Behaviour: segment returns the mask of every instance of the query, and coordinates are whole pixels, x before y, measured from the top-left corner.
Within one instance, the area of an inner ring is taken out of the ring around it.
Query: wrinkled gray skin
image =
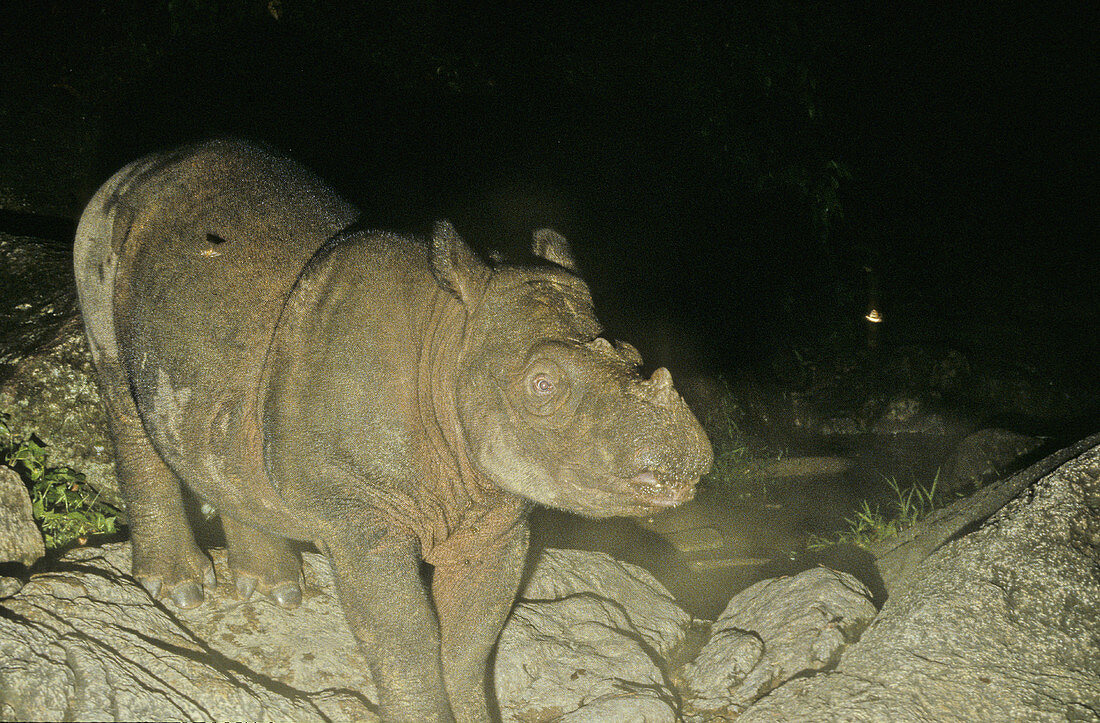
[[[219,510],[237,588],[244,599],[259,590],[286,607],[300,602],[299,561],[288,540],[312,541],[330,557],[348,623],[371,662],[385,721],[486,720],[485,664],[516,594],[526,553],[528,500],[590,516],[648,515],[687,500],[712,461],[709,442],[662,369],[643,379],[635,349],[602,339],[590,297],[562,237],[544,228],[533,235],[538,267],[488,266],[476,257],[448,223],[439,222],[430,240],[355,230],[357,211],[296,164],[240,141],[220,140],[144,158],[124,168],[101,188],[84,213],[77,231],[75,265],[84,320],[109,416],[132,527],[135,577],[154,595],[164,593],[182,608],[198,605],[214,579],[210,562],[195,544],[183,510],[181,482]],[[430,592],[417,572],[421,559],[434,566]]]

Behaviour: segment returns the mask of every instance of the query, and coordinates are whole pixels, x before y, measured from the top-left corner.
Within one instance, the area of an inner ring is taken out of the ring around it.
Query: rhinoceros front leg
[[[210,561],[197,547],[185,512],[180,482],[153,447],[137,415],[137,411],[128,390],[110,384],[111,373],[104,373],[101,365],[102,390],[108,413],[109,426],[115,445],[120,486],[127,503],[131,539],[134,577],[156,598],[162,591],[180,608],[193,608],[203,601],[203,585],[213,586],[215,582],[214,570]]]
[[[439,627],[419,572],[419,546],[413,537],[369,523],[363,525],[331,531],[323,543],[332,565],[339,595],[348,623],[369,663],[380,697],[380,714],[383,721],[453,721],[440,667]]]
[[[262,594],[269,595],[282,607],[289,609],[298,607],[302,600],[300,581],[301,562],[299,556],[288,540],[255,529],[223,515],[221,519],[227,542],[229,567],[232,571],[238,595],[246,601],[257,589]]]
[[[525,564],[528,542],[527,526],[523,524],[495,540],[480,540],[456,550],[458,557],[445,561],[437,561],[432,580],[433,597],[441,629],[441,655],[444,677],[456,719],[460,721],[490,721],[487,705],[487,663],[505,621],[513,605]]]

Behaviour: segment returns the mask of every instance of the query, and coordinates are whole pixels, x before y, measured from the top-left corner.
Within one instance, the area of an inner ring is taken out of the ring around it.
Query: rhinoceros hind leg
[[[203,585],[213,586],[216,582],[212,562],[196,545],[184,507],[180,481],[154,449],[144,430],[128,392],[110,382],[117,377],[112,363],[100,364],[101,387],[108,411],[110,429],[115,442],[120,485],[127,502],[133,557],[133,576],[156,598],[162,591],[181,608],[195,607],[203,601]]]
[[[300,557],[287,540],[255,529],[237,522],[231,518],[223,516],[222,523],[227,542],[229,566],[233,573],[238,594],[242,599],[249,599],[256,590],[269,595],[282,607],[290,609],[301,605],[302,595],[299,582],[300,572]]]

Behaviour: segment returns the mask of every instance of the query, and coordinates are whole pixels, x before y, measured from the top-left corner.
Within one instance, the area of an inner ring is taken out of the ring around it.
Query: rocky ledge
[[[549,549],[542,554],[499,642],[494,681],[504,721],[686,720],[1096,720],[1100,710],[1100,648],[1095,637],[1100,602],[1100,440],[1092,440],[1032,484],[977,529],[944,543],[915,568],[907,585],[876,613],[865,586],[849,575],[822,568],[760,582],[735,596],[716,622],[693,620],[649,573],[600,553]],[[153,600],[130,578],[128,544],[76,549],[27,581],[5,578],[0,606],[0,719],[375,720],[375,691],[333,594],[331,573],[323,556],[305,554],[306,593],[301,608],[288,612],[263,599],[238,601],[231,585],[218,586],[196,610],[178,611]],[[223,550],[212,550],[218,574],[227,580]]]

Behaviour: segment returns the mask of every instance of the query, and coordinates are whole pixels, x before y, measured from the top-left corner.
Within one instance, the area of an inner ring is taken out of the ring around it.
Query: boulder
[[[734,715],[744,710],[754,701],[792,678],[809,675],[834,666],[849,643],[854,642],[876,615],[869,591],[851,575],[819,567],[791,577],[782,577],[761,581],[736,595],[713,626],[710,638],[693,661],[685,665],[683,675],[686,691],[685,716],[688,721],[705,721],[719,715]]]
[[[45,554],[43,536],[33,520],[32,505],[27,488],[18,474],[9,468],[0,466],[0,563],[17,562],[29,567]]]
[[[502,634],[497,650],[495,683],[502,716],[505,721],[557,720],[574,722],[614,720],[677,721],[676,696],[664,671],[664,662],[683,641],[692,619],[673,602],[672,596],[648,572],[600,553],[547,549],[541,555],[520,600]]]
[[[788,682],[748,709],[738,721],[859,721],[1096,720],[1100,715],[1100,648],[1097,636],[1100,602],[1100,446],[1094,437],[1089,447],[1067,460],[1061,455],[1062,464],[1029,487],[975,531],[946,543],[916,567],[908,584],[889,599],[862,639],[845,653],[835,670]]]
[[[1044,443],[1044,439],[1014,432],[1006,429],[988,428],[972,433],[963,439],[943,464],[943,473],[940,480],[939,491],[948,494],[956,492],[965,493],[981,487],[986,483],[1013,471],[1019,466],[1019,461],[1036,450]]]

